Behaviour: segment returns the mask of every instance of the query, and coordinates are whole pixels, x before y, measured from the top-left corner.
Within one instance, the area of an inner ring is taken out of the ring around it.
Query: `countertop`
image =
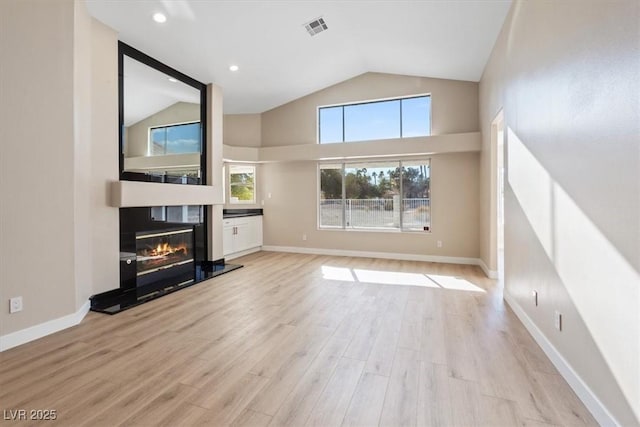
[[[243,217],[256,216],[263,216],[263,209],[223,209],[223,219]]]

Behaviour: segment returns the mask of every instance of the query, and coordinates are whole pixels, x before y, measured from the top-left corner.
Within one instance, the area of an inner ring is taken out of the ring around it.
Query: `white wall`
[[[635,1],[594,2],[545,2],[515,1],[480,83],[481,125],[484,137],[481,164],[481,228],[488,231],[491,163],[490,124],[499,110],[504,107],[507,138],[507,177],[505,195],[505,292],[515,306],[520,307],[546,341],[552,345],[609,413],[623,426],[638,425],[640,417],[640,101],[640,4]],[[482,233],[481,254],[486,263],[495,266],[489,250],[489,235]],[[555,309],[563,313],[563,332],[554,329],[553,316]],[[530,295],[533,289],[538,290],[540,305],[536,308]]]

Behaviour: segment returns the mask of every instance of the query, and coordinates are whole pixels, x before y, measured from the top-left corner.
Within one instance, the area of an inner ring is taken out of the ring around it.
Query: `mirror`
[[[204,85],[167,66],[123,43],[120,43],[120,135],[121,179],[128,180],[185,184],[205,184],[204,174],[205,134],[206,130],[205,121],[206,90]]]

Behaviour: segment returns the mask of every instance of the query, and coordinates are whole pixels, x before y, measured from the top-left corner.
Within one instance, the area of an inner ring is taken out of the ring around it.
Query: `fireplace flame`
[[[149,250],[148,256],[155,257],[164,257],[169,256],[173,254],[180,253],[184,255],[188,254],[188,249],[186,244],[182,244],[173,246],[168,243],[159,243],[156,248]]]

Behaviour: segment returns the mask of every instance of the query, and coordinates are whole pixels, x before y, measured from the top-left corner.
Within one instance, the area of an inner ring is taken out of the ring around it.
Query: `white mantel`
[[[212,205],[223,204],[220,195],[219,189],[214,185],[187,185],[145,182],[127,181],[116,181],[111,183],[111,206],[120,208],[135,207],[169,206],[190,205]]]

